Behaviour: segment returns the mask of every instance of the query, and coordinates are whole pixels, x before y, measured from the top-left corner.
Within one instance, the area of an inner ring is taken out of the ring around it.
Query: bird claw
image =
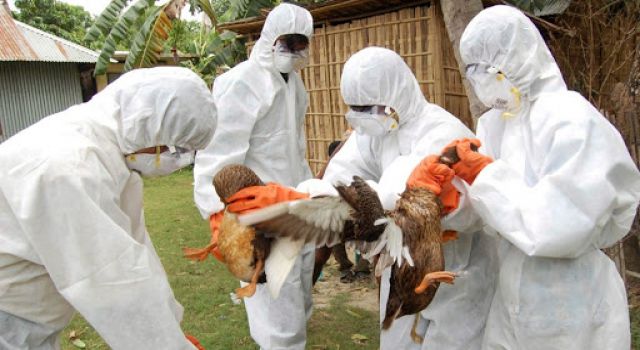
[[[251,283],[241,288],[237,288],[235,291],[236,297],[241,298],[250,297],[254,295],[256,291],[256,285],[255,283]]]
[[[430,285],[436,282],[442,282],[450,284],[453,284],[457,274],[447,271],[439,271],[426,274],[422,281],[414,290],[416,294],[421,294],[425,292]]]

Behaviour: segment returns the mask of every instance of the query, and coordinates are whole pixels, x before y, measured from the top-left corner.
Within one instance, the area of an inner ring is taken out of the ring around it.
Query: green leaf
[[[360,334],[356,333],[351,336],[351,339],[357,344],[365,344],[368,339],[368,337],[362,334]]]
[[[349,309],[346,309],[346,312],[351,315],[357,318],[363,318],[363,316]]]
[[[80,349],[85,349],[86,347],[86,346],[85,342],[78,338],[72,340],[72,344],[76,347]]]
[[[212,24],[215,28],[217,25],[217,17],[214,10],[209,1],[210,0],[197,0],[196,2],[198,7],[208,16],[211,21]]]
[[[99,38],[100,34],[107,35],[111,30],[115,24],[119,17],[122,10],[127,4],[129,0],[112,0],[97,18],[96,20],[87,33],[84,38],[85,41],[93,41]]]
[[[227,41],[236,39],[238,36],[238,34],[232,31],[227,31],[229,30],[225,31],[221,34],[220,35],[220,39]]]
[[[275,6],[279,1],[275,0],[235,0],[230,2],[230,5],[228,9],[221,17],[220,22],[226,22],[233,21],[238,19],[252,17],[260,15],[260,10],[264,8],[271,8]]]
[[[110,59],[115,51],[116,47],[116,44],[112,37],[107,37],[101,51],[95,67],[94,74],[96,76],[100,75],[105,74],[109,63],[110,63]]]
[[[167,39],[172,26],[172,22],[167,16],[164,10],[168,5],[154,9],[136,35],[129,52],[124,69],[127,71],[132,69],[152,66],[157,62],[158,58],[162,51],[164,43]]]

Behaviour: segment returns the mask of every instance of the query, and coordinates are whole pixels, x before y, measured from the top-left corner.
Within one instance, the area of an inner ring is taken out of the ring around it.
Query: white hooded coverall
[[[265,182],[276,182],[286,186],[293,186],[313,176],[305,158],[306,142],[304,131],[304,118],[308,103],[308,96],[298,72],[288,73],[288,81],[275,69],[272,49],[277,37],[287,34],[301,34],[310,38],[313,32],[313,21],[311,15],[306,9],[290,4],[281,4],[270,12],[265,22],[260,38],[253,48],[249,59],[220,76],[214,81],[213,94],[219,113],[218,129],[212,141],[206,149],[197,153],[194,168],[195,187],[194,200],[204,219],[224,208],[211,183],[215,174],[225,166],[231,164],[242,164],[248,166]],[[286,280],[277,299],[272,298],[264,284],[260,284],[254,297],[244,298],[252,337],[264,349],[303,349],[306,341],[306,323],[311,311],[311,282],[314,259],[314,247],[308,244],[302,251]]]
[[[393,209],[399,193],[403,192],[412,169],[426,156],[439,153],[450,142],[455,139],[474,136],[470,130],[456,118],[440,107],[426,101],[414,75],[399,55],[388,49],[372,47],[361,50],[352,56],[345,64],[341,83],[341,93],[346,104],[362,106],[377,105],[392,107],[399,115],[399,129],[384,136],[376,137],[354,133],[330,162],[323,179],[333,183],[339,182],[350,183],[353,174],[379,183],[377,190],[386,209]],[[443,245],[447,271],[465,272],[465,276],[458,278],[454,285],[441,284],[433,301],[420,315],[417,331],[424,339],[424,344],[417,344],[412,341],[410,334],[416,316],[410,315],[396,319],[390,329],[381,333],[381,349],[479,349],[485,322],[493,292],[496,266],[493,239],[474,230],[468,229],[459,233],[459,239]],[[380,308],[383,320],[388,294],[390,268],[382,276]],[[457,220],[444,220],[445,229],[458,229],[450,224]],[[448,216],[456,216],[456,211]]]
[[[216,120],[214,103],[204,82],[195,74],[185,68],[156,68],[138,70],[125,74],[89,101],[48,117],[15,135],[0,145],[0,286],[0,349],[10,350],[19,349],[42,350],[59,349],[59,334],[78,310],[113,349],[194,349],[179,327],[184,309],[175,299],[162,266],[145,228],[142,203],[142,182],[138,174],[130,171],[125,162],[125,155],[155,145],[171,145],[193,150],[205,147],[213,135]]]
[[[483,63],[496,67],[521,91],[522,110],[512,118],[503,119],[501,110],[491,109],[479,119],[477,135],[484,145],[480,151],[496,160],[483,169],[468,190],[472,206],[483,220],[501,238],[499,247],[500,267],[497,288],[492,304],[483,345],[484,349],[628,350],[630,346],[629,316],[625,288],[614,264],[600,249],[611,246],[628,232],[636,213],[640,192],[640,175],[616,129],[581,95],[567,89],[557,65],[534,24],[519,11],[508,6],[495,6],[481,12],[470,22],[461,39],[460,50],[465,64]],[[484,86],[474,86],[477,92]]]

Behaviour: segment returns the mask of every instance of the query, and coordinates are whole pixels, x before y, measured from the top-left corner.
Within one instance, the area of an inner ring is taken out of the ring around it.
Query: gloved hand
[[[472,139],[464,138],[466,139],[455,140],[443,149],[443,153],[451,147],[455,146],[457,155],[459,160],[450,167],[455,171],[455,175],[461,178],[471,185],[482,169],[494,160],[476,151],[481,145],[480,139]]]
[[[185,337],[199,350],[205,350],[205,349],[200,343],[198,340],[198,339],[191,335],[185,333]]]
[[[227,204],[227,210],[234,213],[240,214],[259,209],[278,203],[282,202],[309,198],[308,194],[299,192],[284,186],[274,183],[269,183],[263,186],[255,186],[244,188],[225,200]]]
[[[438,156],[433,155],[424,158],[412,172],[407,182],[408,188],[422,187],[426,188],[438,195],[443,205],[443,215],[447,214],[457,208],[459,200],[459,193],[451,183],[451,181],[454,175],[454,171],[445,164],[440,163]]]
[[[222,219],[224,215],[224,211],[219,211],[219,212],[212,214],[209,219],[209,224],[211,232],[211,238],[210,242],[206,247],[202,248],[184,248],[183,251],[186,258],[202,261],[206,259],[210,253],[219,261],[224,263],[225,261],[217,245],[219,233],[219,229]]]
[[[441,194],[443,185],[450,182],[454,175],[454,171],[446,165],[439,162],[438,156],[432,155],[423,159],[413,170],[407,182],[407,186],[411,188],[422,187],[429,189],[437,195]]]

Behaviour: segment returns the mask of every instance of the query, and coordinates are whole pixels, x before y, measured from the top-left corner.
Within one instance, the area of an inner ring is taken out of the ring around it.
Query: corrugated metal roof
[[[13,60],[33,60],[37,59],[37,55],[31,48],[22,34],[20,30],[16,25],[14,20],[5,3],[1,0],[0,1],[0,61]]]
[[[37,53],[37,61],[56,62],[95,63],[99,57],[99,53],[69,41],[40,30],[18,21],[15,21],[31,48]]]
[[[11,15],[4,6],[0,6],[0,61],[33,61],[56,62],[95,63],[99,57],[99,53],[56,36],[45,32],[13,19]]]

